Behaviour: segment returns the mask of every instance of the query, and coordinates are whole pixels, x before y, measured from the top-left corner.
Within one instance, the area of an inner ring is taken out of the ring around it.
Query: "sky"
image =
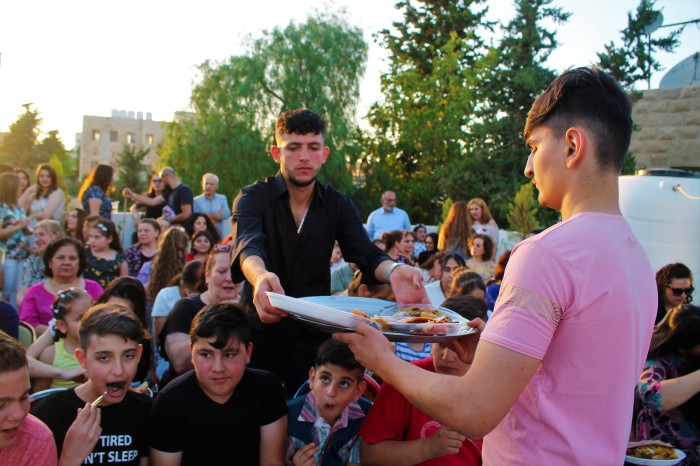
[[[361,27],[370,46],[367,66],[361,85],[357,119],[360,125],[368,107],[381,98],[380,75],[387,68],[386,51],[374,42],[373,34],[403,17],[394,7],[396,0],[294,0],[258,0],[250,2],[219,0],[124,0],[117,2],[78,0],[24,0],[0,5],[0,132],[5,132],[23,111],[23,104],[30,103],[41,113],[43,133],[56,129],[68,149],[74,146],[76,133],[82,131],[82,115],[110,116],[112,110],[151,112],[154,120],[171,121],[175,111],[187,110],[192,86],[197,78],[197,66],[206,60],[221,61],[245,51],[245,44],[277,26],[285,27],[290,21],[300,22],[320,10],[346,10],[349,23]],[[620,32],[627,24],[627,13],[636,9],[639,0],[555,0],[554,4],[573,14],[564,26],[555,26],[560,47],[549,57],[547,65],[558,73],[572,66],[584,66],[596,62],[596,56],[611,39],[619,44]],[[680,36],[681,44],[673,54],[660,53],[655,56],[667,70],[683,59],[700,50],[700,26],[691,23]],[[656,6],[663,11],[665,25],[700,18],[700,0],[657,0]],[[515,12],[510,0],[492,0],[488,2],[491,18],[506,22]],[[653,75],[651,86],[655,89],[663,76],[663,71]],[[662,34],[671,29],[662,27],[656,34]]]

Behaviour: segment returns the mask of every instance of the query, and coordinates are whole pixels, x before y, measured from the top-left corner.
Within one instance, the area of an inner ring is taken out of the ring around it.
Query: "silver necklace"
[[[303,216],[297,229],[297,234],[299,235],[303,227],[309,209],[308,206]]]

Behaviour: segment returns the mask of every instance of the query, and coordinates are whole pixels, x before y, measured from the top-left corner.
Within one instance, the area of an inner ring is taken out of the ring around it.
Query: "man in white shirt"
[[[382,207],[372,212],[369,216],[367,222],[367,230],[371,239],[381,239],[382,233],[390,231],[411,229],[411,224],[407,213],[396,206],[397,198],[395,193],[391,191],[386,191],[382,194],[381,201]]]
[[[218,176],[212,173],[206,173],[202,178],[203,193],[194,198],[194,212],[207,214],[215,225],[222,239],[230,232],[230,228],[225,228],[225,220],[230,218],[231,212],[226,196],[222,194],[218,194],[216,191],[219,185],[219,180]]]

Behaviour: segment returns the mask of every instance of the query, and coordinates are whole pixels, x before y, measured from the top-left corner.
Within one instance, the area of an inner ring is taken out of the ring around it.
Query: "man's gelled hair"
[[[322,120],[320,116],[311,110],[306,108],[300,108],[281,113],[277,120],[275,127],[275,137],[278,145],[282,144],[282,136],[286,134],[297,134],[301,135],[311,133],[318,135],[319,133],[325,138],[326,123]]]
[[[631,104],[624,91],[612,77],[595,67],[582,67],[567,71],[553,81],[541,95],[537,97],[529,111],[523,135],[526,141],[536,127],[544,125],[554,131],[557,136],[562,135],[569,128],[576,125],[584,126],[593,133],[595,149],[600,167],[614,167],[619,173],[629,147],[633,124],[631,116]]]

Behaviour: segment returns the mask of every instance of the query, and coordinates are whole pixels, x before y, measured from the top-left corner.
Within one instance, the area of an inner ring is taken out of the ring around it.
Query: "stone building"
[[[115,159],[116,155],[120,153],[124,144],[134,144],[137,150],[144,148],[151,148],[144,161],[148,165],[155,166],[158,160],[157,147],[163,139],[165,131],[166,122],[152,120],[151,114],[146,112],[145,119],[142,112],[112,110],[111,117],[106,117],[86,115],[83,118],[83,130],[80,136],[79,175],[81,180],[97,163],[108,163],[116,168]]]
[[[673,168],[700,171],[700,84],[690,86],[642,91],[642,98],[635,102],[633,109],[633,120],[640,130],[633,133],[630,151],[635,155],[637,168]]]

